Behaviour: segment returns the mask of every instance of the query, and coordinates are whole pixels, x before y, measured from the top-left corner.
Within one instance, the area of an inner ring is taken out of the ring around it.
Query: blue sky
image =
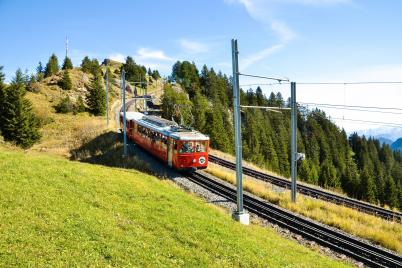
[[[230,38],[238,38],[240,53],[240,71],[248,73],[273,76],[287,77],[294,81],[381,81],[402,80],[402,19],[401,15],[402,1],[394,0],[216,0],[190,1],[179,0],[159,1],[30,1],[0,0],[0,30],[2,38],[0,45],[0,60],[9,81],[18,67],[33,71],[39,61],[46,62],[51,53],[56,53],[61,61],[64,56],[65,35],[69,37],[69,54],[75,65],[79,65],[82,58],[86,55],[102,60],[108,56],[120,60],[131,54],[138,63],[160,70],[163,75],[169,75],[173,63],[177,60],[192,60],[200,67],[205,64],[229,74],[231,70]],[[335,103],[339,104],[396,107],[402,106],[402,85],[349,86],[317,87],[298,86],[298,100],[306,102]],[[341,114],[337,111],[327,111],[335,117],[345,117],[402,123],[401,117],[356,113]],[[342,121],[337,122],[348,130],[369,128],[374,126],[352,124]],[[288,95],[288,86],[264,86],[266,92],[273,90]],[[241,83],[245,84],[265,81],[241,78]]]

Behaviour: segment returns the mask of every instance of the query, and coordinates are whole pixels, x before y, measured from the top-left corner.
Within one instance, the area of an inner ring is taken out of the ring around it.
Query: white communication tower
[[[66,36],[65,43],[65,48],[66,52],[65,57],[69,56],[68,55],[68,36]]]

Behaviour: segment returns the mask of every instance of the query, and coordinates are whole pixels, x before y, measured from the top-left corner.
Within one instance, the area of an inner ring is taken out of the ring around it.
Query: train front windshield
[[[179,153],[197,153],[206,152],[206,142],[208,141],[183,141],[181,147],[179,151]]]

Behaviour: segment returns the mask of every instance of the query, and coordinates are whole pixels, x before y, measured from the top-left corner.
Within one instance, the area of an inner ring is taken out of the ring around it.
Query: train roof
[[[134,121],[138,124],[158,132],[175,139],[182,140],[209,140],[209,137],[205,135],[198,131],[183,127],[179,125],[175,122],[155,116],[150,116],[137,112],[126,112],[126,120]],[[121,115],[123,114],[121,111]]]

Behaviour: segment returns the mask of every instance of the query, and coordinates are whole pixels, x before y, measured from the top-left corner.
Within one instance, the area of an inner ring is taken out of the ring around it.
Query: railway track
[[[244,197],[244,205],[247,210],[280,226],[285,228],[306,238],[315,241],[320,244],[362,262],[368,266],[373,267],[402,267],[402,257],[396,254],[363,242],[355,238],[338,231],[332,229],[326,226],[304,218],[256,198],[245,192]],[[196,172],[187,176],[193,182],[211,191],[232,201],[236,201],[236,190],[232,187],[227,186],[200,173]]]
[[[319,199],[352,208],[365,213],[373,215],[389,220],[398,222],[402,222],[402,213],[392,211],[376,206],[365,203],[358,200],[338,195],[321,190],[317,189],[308,186],[297,184],[297,191],[302,194]],[[251,177],[268,182],[274,185],[289,189],[291,188],[291,182],[287,180],[277,177],[245,167],[243,167],[243,173]],[[235,163],[220,158],[209,154],[209,161],[220,165],[228,168],[234,170],[236,169]]]

